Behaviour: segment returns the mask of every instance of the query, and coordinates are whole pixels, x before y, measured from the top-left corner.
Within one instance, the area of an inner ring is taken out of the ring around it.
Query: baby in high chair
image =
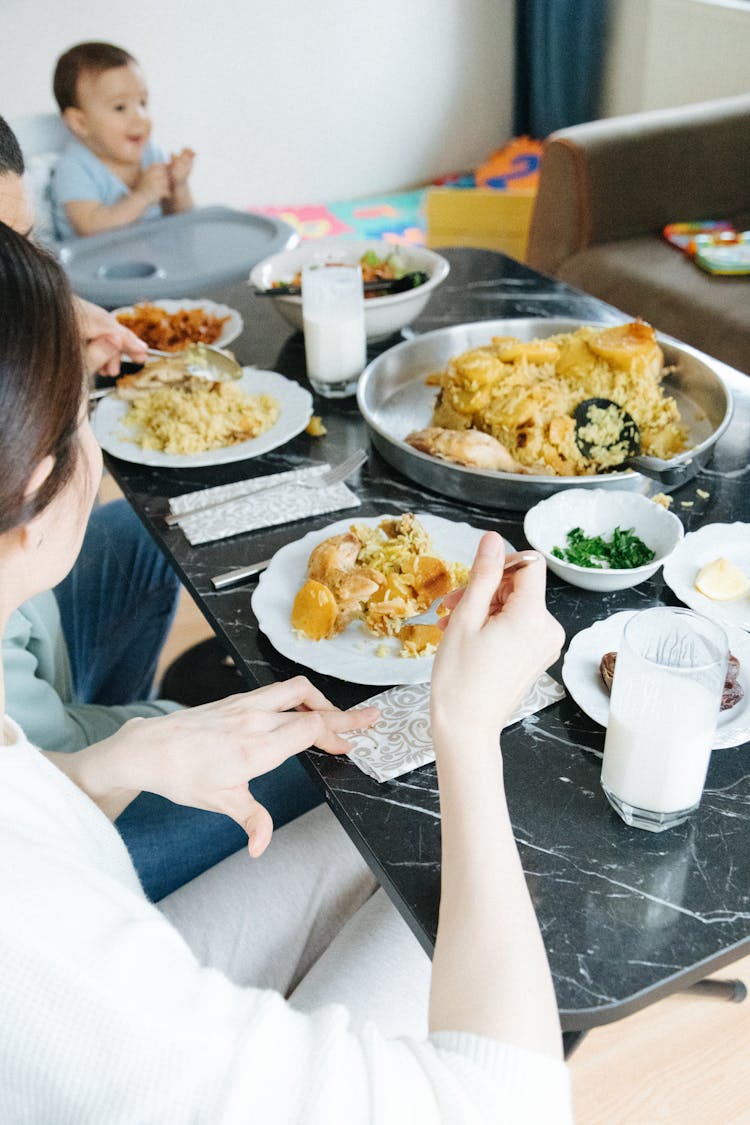
[[[167,159],[151,139],[152,122],[148,107],[148,91],[142,71],[132,55],[118,47],[98,41],[75,45],[58,58],[52,87],[63,119],[72,135],[53,171],[51,193],[56,234],[61,239],[95,234],[145,219],[189,210],[194,206],[188,182],[195,154],[189,147]]]

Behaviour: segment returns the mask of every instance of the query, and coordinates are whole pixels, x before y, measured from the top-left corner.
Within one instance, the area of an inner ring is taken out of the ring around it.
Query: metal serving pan
[[[523,511],[560,490],[572,487],[616,489],[644,492],[654,490],[654,482],[631,470],[588,476],[531,476],[468,468],[421,453],[404,442],[408,432],[429,426],[437,388],[425,386],[425,376],[443,367],[452,356],[489,343],[493,336],[510,335],[525,340],[573,331],[592,322],[558,318],[526,318],[482,321],[432,331],[388,349],[368,365],[360,379],[357,396],[359,408],[369,428],[373,445],[392,466],[414,481],[442,495],[464,500],[482,507]],[[698,351],[657,333],[667,365],[676,369],[664,378],[664,387],[676,400],[692,446],[685,456],[679,484],[693,477],[709,459],[716,442],[728,427],[733,409],[731,394],[709,359]],[[600,327],[612,327],[610,321]]]

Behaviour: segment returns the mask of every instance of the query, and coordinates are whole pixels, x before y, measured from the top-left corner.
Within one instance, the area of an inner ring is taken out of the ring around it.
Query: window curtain
[[[537,139],[542,139],[555,130],[599,117],[599,101],[606,49],[610,0],[516,0],[516,38],[514,126],[516,135],[529,135]]]

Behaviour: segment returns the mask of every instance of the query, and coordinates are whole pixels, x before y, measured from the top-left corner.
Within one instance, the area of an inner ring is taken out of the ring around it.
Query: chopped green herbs
[[[551,552],[554,557],[581,567],[600,569],[631,569],[647,564],[653,560],[655,553],[630,529],[615,528],[610,539],[605,539],[600,536],[587,537],[581,528],[577,527],[567,533],[567,548],[554,547]]]

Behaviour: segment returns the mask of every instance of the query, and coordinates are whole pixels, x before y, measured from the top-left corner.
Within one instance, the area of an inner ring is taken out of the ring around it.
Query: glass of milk
[[[600,783],[611,805],[628,825],[658,832],[682,823],[700,802],[719,713],[728,655],[727,634],[716,624],[684,609],[660,607],[636,613],[626,624],[616,660]]]
[[[364,299],[362,275],[359,266],[319,266],[307,266],[302,272],[302,306],[306,361],[308,378],[314,390],[324,397],[339,398],[356,393],[357,382],[366,364],[366,337],[364,315]]]

